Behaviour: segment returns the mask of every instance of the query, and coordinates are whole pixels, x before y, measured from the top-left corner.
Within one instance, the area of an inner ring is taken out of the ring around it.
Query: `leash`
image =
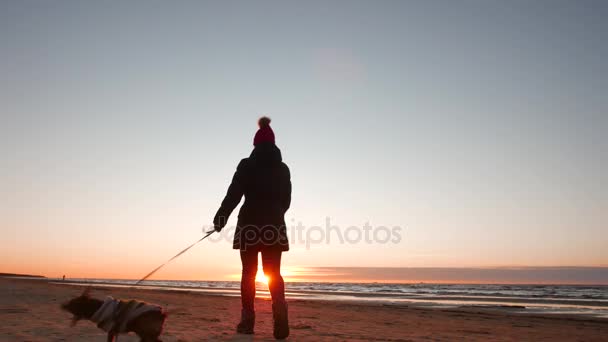
[[[184,253],[194,246],[202,241],[216,231],[214,230],[207,232],[207,234],[174,256],[153,270],[141,279],[134,284],[135,285],[139,285],[139,284],[147,279],[159,270],[164,266]]]

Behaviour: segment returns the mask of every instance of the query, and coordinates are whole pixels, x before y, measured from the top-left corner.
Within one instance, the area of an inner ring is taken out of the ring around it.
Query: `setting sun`
[[[260,282],[266,284],[268,284],[268,277],[261,272],[258,272],[257,276],[256,277],[256,282]]]
[[[262,265],[260,263],[258,266],[258,270],[256,276],[256,282],[260,282],[266,284],[268,284],[268,277],[264,274]]]

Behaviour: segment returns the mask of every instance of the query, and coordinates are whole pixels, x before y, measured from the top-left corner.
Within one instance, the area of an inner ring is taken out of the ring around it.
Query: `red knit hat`
[[[259,128],[255,135],[253,143],[255,146],[261,143],[268,142],[275,143],[275,138],[274,133],[272,129],[269,125],[271,121],[271,119],[267,117],[263,116],[258,120],[258,124]]]

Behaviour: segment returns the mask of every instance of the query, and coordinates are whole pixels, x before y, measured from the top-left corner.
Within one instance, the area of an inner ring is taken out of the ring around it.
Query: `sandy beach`
[[[291,340],[326,341],[365,341],[372,340],[395,341],[451,341],[456,340],[479,341],[605,341],[608,335],[608,320],[582,317],[517,315],[506,312],[473,310],[435,309],[365,303],[351,303],[331,301],[291,300],[290,305]],[[100,298],[109,295],[119,298],[135,298],[158,304],[167,308],[170,312],[162,337],[163,341],[195,341],[210,340],[253,341],[272,340],[272,321],[269,300],[257,300],[257,321],[255,336],[238,335],[234,331],[240,308],[240,301],[238,297],[208,295],[193,292],[94,287],[92,295]],[[0,278],[0,316],[3,323],[0,327],[0,341],[105,341],[105,334],[90,322],[81,321],[74,328],[69,327],[70,315],[60,310],[59,304],[81,292],[81,287],[52,283],[42,280]],[[134,335],[121,335],[118,341],[138,341]]]

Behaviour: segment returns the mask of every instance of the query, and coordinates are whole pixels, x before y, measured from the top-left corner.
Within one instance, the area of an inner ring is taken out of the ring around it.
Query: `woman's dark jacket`
[[[290,206],[291,198],[291,185],[289,168],[282,161],[281,153],[274,143],[263,143],[256,146],[249,157],[241,160],[233,177],[232,182],[222,203],[214,218],[214,225],[220,228],[224,227],[230,215],[244,195],[246,199],[239,212],[233,245],[233,249],[247,250],[252,249],[259,250],[272,248],[284,251],[289,250],[284,215]]]

